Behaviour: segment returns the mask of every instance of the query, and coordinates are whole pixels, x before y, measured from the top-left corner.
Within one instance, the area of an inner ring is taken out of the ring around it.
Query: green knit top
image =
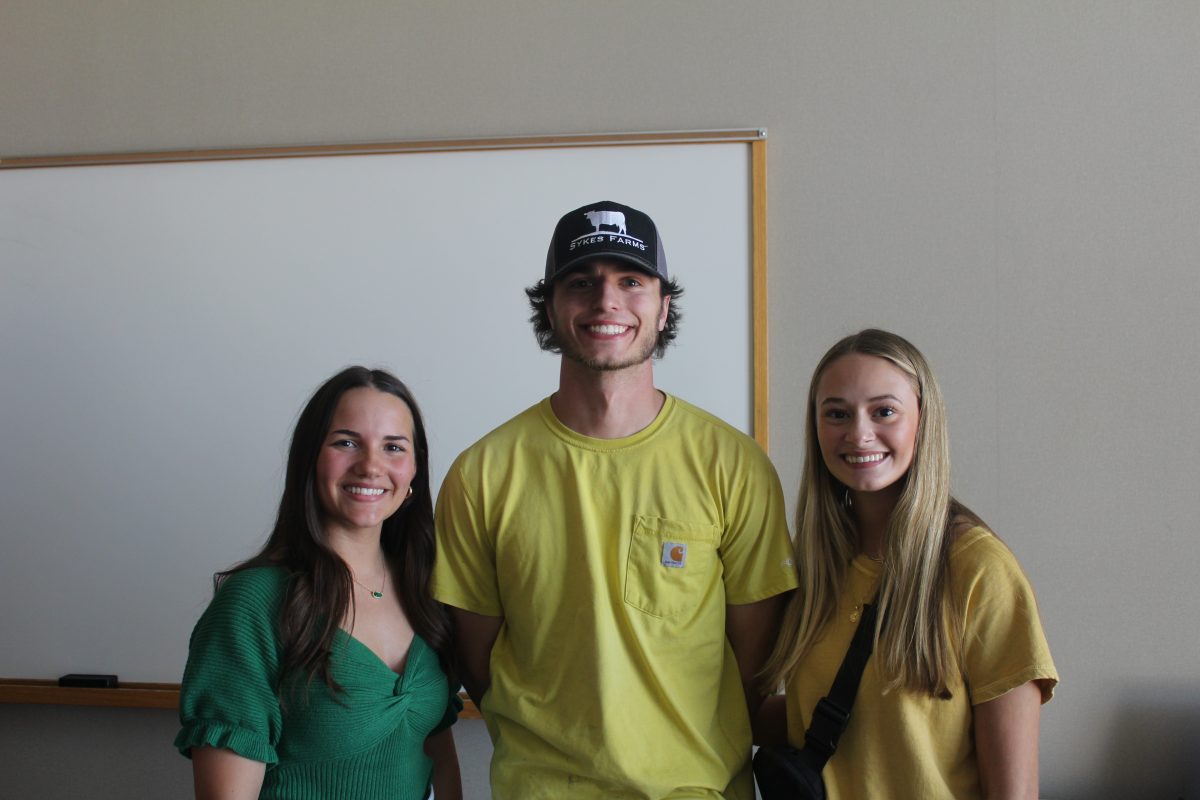
[[[194,745],[224,748],[267,765],[260,798],[420,800],[427,797],[432,763],[423,750],[426,737],[453,724],[462,703],[442,672],[436,653],[418,636],[414,636],[403,674],[396,674],[365,645],[342,630],[335,637],[331,659],[332,674],[344,691],[335,696],[318,676],[310,683],[306,700],[304,684],[284,687],[285,712],[279,704],[280,650],[276,628],[289,574],[284,569],[267,567],[244,570],[226,579],[193,631],[180,696],[181,729],[174,744],[186,757]]]

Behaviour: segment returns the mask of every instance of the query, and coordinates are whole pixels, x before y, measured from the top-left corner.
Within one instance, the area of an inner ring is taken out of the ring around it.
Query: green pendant
[[[380,599],[383,597],[383,593],[380,591],[370,591],[370,593],[373,598]]]

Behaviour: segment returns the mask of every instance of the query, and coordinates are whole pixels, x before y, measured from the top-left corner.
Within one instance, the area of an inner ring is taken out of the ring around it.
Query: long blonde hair
[[[949,678],[958,671],[960,627],[948,586],[948,556],[951,526],[964,518],[979,522],[976,516],[950,496],[950,461],[946,414],[941,392],[926,360],[912,344],[896,334],[870,328],[840,340],[825,354],[814,371],[807,400],[805,453],[798,504],[794,549],[800,584],[786,611],[778,643],[764,671],[772,686],[790,680],[802,658],[811,650],[834,615],[850,563],[860,550],[858,527],[843,501],[847,489],[826,468],[817,437],[816,390],[823,372],[836,360],[854,353],[884,358],[909,378],[920,405],[914,456],[886,530],[876,632],[876,658],[888,690],[897,688],[949,698]]]

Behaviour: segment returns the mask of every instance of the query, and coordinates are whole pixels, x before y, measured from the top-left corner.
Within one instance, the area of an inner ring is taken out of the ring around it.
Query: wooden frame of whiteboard
[[[469,150],[497,150],[572,147],[636,146],[747,142],[750,157],[752,373],[752,435],[766,452],[769,442],[768,395],[767,241],[766,130],[761,128],[725,130],[587,134],[400,141],[396,142],[167,151],[0,158],[0,169],[16,169],[79,166],[341,156],[375,154],[427,153]],[[114,689],[92,689],[59,687],[53,680],[0,678],[0,704],[41,704],[172,709],[178,707],[179,684],[163,683],[129,683]],[[478,715],[469,701],[464,716]]]

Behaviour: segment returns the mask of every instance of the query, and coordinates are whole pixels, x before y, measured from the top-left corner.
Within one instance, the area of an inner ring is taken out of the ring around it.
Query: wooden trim
[[[752,312],[753,338],[753,435],[764,451],[769,452],[769,398],[767,256],[767,210],[766,139],[761,138],[751,143],[752,209]]]
[[[32,704],[173,709],[177,709],[179,702],[179,685],[166,683],[123,683],[117,688],[88,688],[60,687],[55,680],[6,679],[0,679],[0,704]]]
[[[179,709],[180,684],[162,683],[123,683],[118,688],[104,689],[61,687],[53,680],[0,678],[0,704],[28,704],[134,708]],[[464,706],[459,715],[459,719],[481,719],[482,715],[474,703],[464,692],[460,693]]]
[[[462,710],[459,714],[459,719],[482,719],[482,715],[480,711],[473,701],[469,698],[465,692],[460,692],[460,697],[463,701],[464,706]]]
[[[75,166],[281,158],[483,150],[526,149],[563,147],[592,147],[626,145],[651,145],[738,142],[759,142],[767,135],[764,129],[684,131],[627,133],[545,135],[532,136],[418,140],[388,142],[165,151],[95,154],[24,156],[0,158],[0,169],[12,169]]]

